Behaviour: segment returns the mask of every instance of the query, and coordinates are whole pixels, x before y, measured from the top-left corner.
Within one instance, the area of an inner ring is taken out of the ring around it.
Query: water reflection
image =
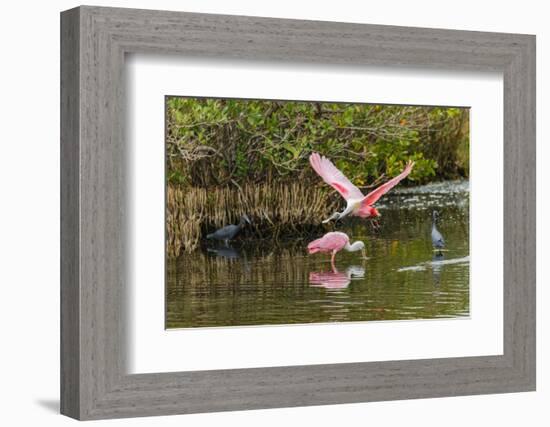
[[[212,255],[215,256],[228,259],[239,259],[240,257],[240,252],[228,244],[227,246],[222,246],[213,248],[209,247],[207,248],[207,252]]]
[[[429,266],[432,270],[436,270],[436,268],[439,272],[444,265],[461,264],[465,264],[469,263],[469,256],[445,260],[443,254],[437,253],[433,258],[432,262],[424,262],[413,266],[407,267],[403,267],[398,269],[399,272],[408,271],[425,271]]]
[[[326,289],[342,289],[347,288],[350,283],[351,283],[352,277],[359,278],[363,278],[365,274],[365,269],[360,266],[348,266],[344,272],[338,271],[335,267],[330,271],[313,271],[309,272],[309,283],[313,286],[322,287]]]
[[[365,241],[368,259],[359,264],[356,255],[342,252],[337,256],[335,269],[331,269],[329,256],[308,256],[305,249],[308,241],[321,236],[283,241],[238,241],[229,246],[212,246],[167,262],[166,303],[167,307],[166,326],[170,328],[215,326],[278,324],[457,317],[469,315],[469,216],[467,183],[459,182],[436,186],[433,193],[426,187],[419,187],[417,193],[409,190],[386,194],[381,210],[380,228],[375,232],[368,222],[352,219],[337,224],[336,229],[344,231],[354,239]],[[446,251],[439,254],[433,252],[431,234],[431,209],[437,209],[444,219],[438,226],[446,241]]]
[[[444,256],[441,251],[437,251],[434,255],[432,259],[432,276],[434,284],[434,285],[439,286],[441,281],[441,275],[443,267],[443,266],[444,265],[440,262],[444,260]]]

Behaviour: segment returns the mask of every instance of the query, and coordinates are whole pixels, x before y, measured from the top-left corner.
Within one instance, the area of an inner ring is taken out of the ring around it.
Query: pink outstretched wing
[[[334,250],[338,251],[342,249],[349,241],[349,237],[345,233],[339,232],[329,232],[319,239],[313,241],[308,244],[308,252],[311,254],[318,252],[330,252]]]
[[[325,157],[321,156],[317,153],[312,153],[309,159],[312,167],[322,178],[326,183],[330,185],[340,193],[346,200],[351,199],[361,199],[364,197],[361,191],[353,184],[349,180],[341,171],[337,169],[331,161]]]
[[[382,195],[386,193],[399,183],[403,179],[409,175],[414,165],[415,162],[409,161],[406,166],[402,173],[378,187],[374,190],[365,196],[362,202],[362,206],[368,206],[372,205],[378,201]]]

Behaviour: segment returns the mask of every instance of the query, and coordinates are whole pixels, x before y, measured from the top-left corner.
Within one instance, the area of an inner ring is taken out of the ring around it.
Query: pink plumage
[[[322,157],[317,153],[312,153],[310,157],[310,163],[313,168],[323,179],[327,183],[337,190],[346,200],[351,199],[361,199],[364,197],[361,191],[353,184],[349,180],[340,170],[338,170],[330,160],[323,156]]]
[[[313,254],[318,252],[325,253],[331,253],[331,262],[334,269],[334,261],[336,253],[343,249],[352,252],[362,250],[364,255],[364,242],[358,241],[350,245],[350,240],[346,233],[340,232],[329,232],[322,237],[311,242],[307,246],[309,254]]]
[[[379,212],[372,205],[377,202],[380,198],[394,187],[403,179],[409,175],[415,163],[410,160],[403,171],[398,175],[364,196],[360,190],[327,158],[316,153],[312,153],[309,159],[312,167],[323,180],[341,194],[349,204],[341,214],[335,214],[337,219],[349,215],[358,216],[363,218],[379,216]]]
[[[328,232],[324,236],[309,243],[307,247],[310,254],[313,254],[319,252],[326,253],[328,252],[339,251],[344,248],[349,241],[349,237],[345,233],[339,232]]]

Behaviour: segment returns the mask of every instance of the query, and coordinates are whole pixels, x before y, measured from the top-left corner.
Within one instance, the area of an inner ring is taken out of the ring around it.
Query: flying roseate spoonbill
[[[365,244],[361,241],[357,241],[350,245],[350,240],[347,234],[342,232],[328,232],[322,237],[309,243],[307,247],[310,255],[318,252],[325,253],[331,253],[331,264],[334,269],[334,261],[336,253],[343,249],[350,252],[361,251],[364,259],[366,259],[365,254]]]
[[[439,218],[439,214],[437,211],[433,211],[432,216],[432,224],[431,235],[433,248],[440,254],[445,247],[445,243],[444,239],[442,235],[437,228],[436,224]]]
[[[251,224],[250,220],[245,213],[241,218],[239,224],[235,225],[228,225],[223,227],[219,229],[213,233],[207,235],[206,238],[209,239],[213,239],[217,240],[224,241],[227,246],[229,241],[235,238],[235,237],[245,225],[246,223]]]
[[[342,219],[348,215],[357,216],[364,218],[380,216],[379,212],[373,205],[386,193],[395,186],[403,179],[409,175],[415,163],[410,160],[403,171],[397,176],[376,188],[365,196],[355,185],[351,183],[347,177],[338,169],[334,165],[329,159],[316,153],[312,153],[309,158],[311,166],[322,177],[324,181],[335,189],[346,199],[347,203],[345,210],[341,212],[335,212],[331,217],[321,222],[326,223],[334,219]]]

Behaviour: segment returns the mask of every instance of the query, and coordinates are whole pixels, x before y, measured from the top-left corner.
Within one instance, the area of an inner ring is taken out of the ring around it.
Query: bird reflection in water
[[[432,274],[433,282],[435,286],[439,287],[441,280],[441,274],[443,267],[444,256],[442,252],[436,252],[433,257],[432,260]]]
[[[345,271],[342,272],[338,271],[333,265],[332,271],[320,272],[309,272],[309,280],[310,286],[317,287],[322,287],[326,289],[343,289],[347,288],[353,278],[363,278],[365,274],[365,269],[360,266],[348,266]]]
[[[240,249],[235,248],[229,244],[224,244],[217,247],[210,247],[206,248],[207,253],[212,256],[226,260],[230,263],[238,262],[242,264],[243,272],[249,273],[251,270],[250,264],[246,252]]]
[[[228,244],[227,246],[222,246],[214,248],[207,248],[207,252],[212,255],[214,255],[218,257],[229,259],[239,259],[241,255],[240,256],[240,252]]]

